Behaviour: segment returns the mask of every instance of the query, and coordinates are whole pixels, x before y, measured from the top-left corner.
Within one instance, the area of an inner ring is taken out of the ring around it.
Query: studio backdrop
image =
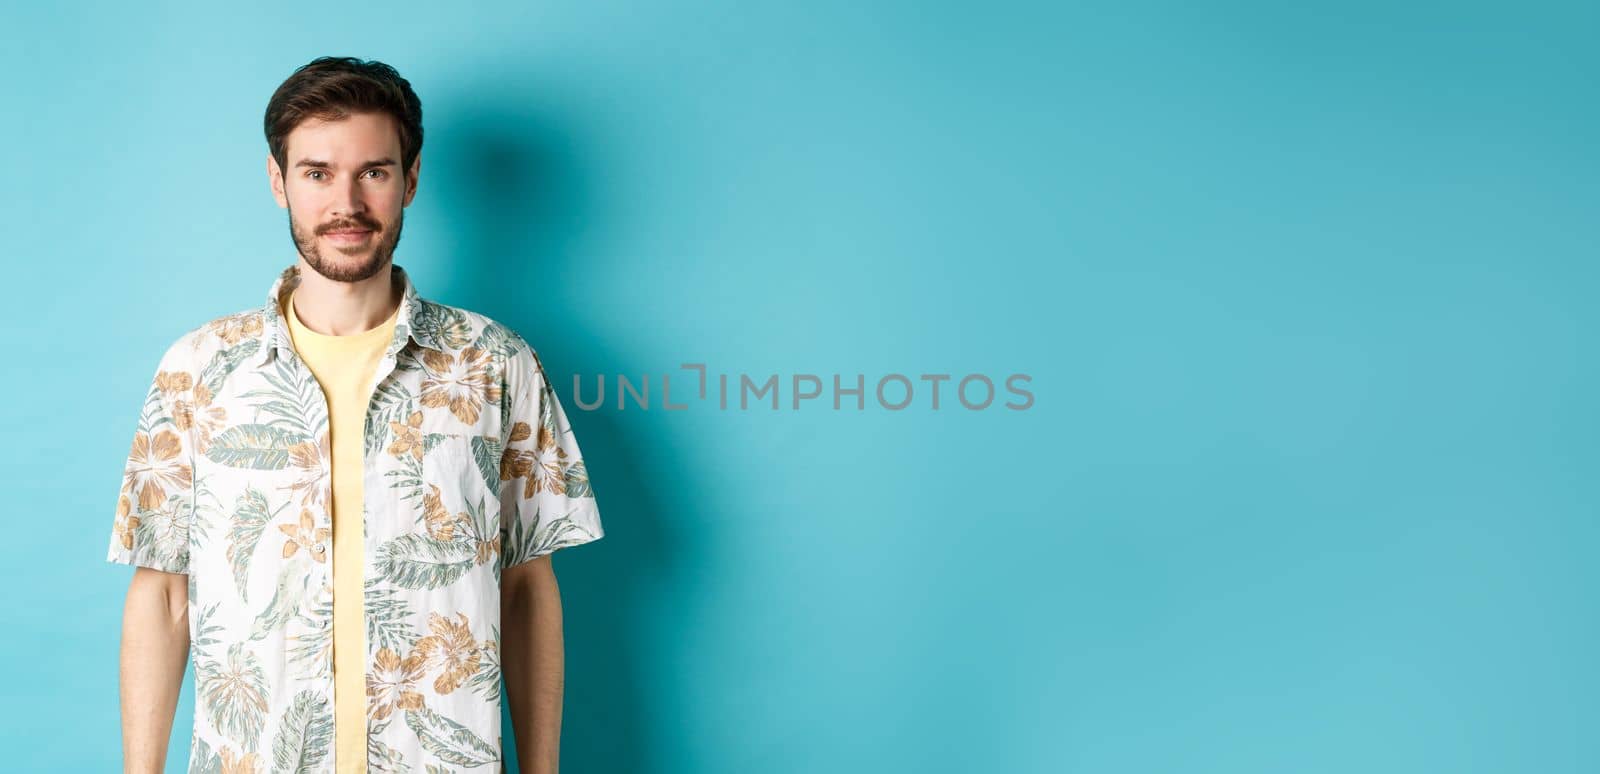
[[[1600,12],[1587,3],[1155,2],[1117,3],[765,2],[10,5],[0,15],[0,210],[5,238],[5,518],[0,756],[7,771],[120,771],[117,645],[130,568],[105,562],[124,461],[147,384],[166,345],[208,319],[254,306],[297,253],[268,185],[261,115],[276,84],[314,56],[354,56],[394,64],[423,99],[420,185],[395,256],[427,298],[479,311],[516,329],[538,353],[581,443],[607,535],[554,557],[566,615],[562,770],[611,774],[1071,772],[1591,772],[1600,768],[1600,652],[1596,330]],[[167,771],[184,771],[194,697],[191,673],[176,714]]]

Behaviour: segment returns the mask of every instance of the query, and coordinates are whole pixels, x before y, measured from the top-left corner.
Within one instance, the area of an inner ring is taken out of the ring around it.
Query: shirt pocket
[[[476,466],[473,460],[470,437],[463,433],[452,433],[441,438],[429,449],[425,453],[423,459],[423,479],[426,484],[433,484],[447,490],[459,488],[467,479],[468,472],[476,475]]]
[[[440,439],[424,456],[422,470],[424,489],[431,494],[435,487],[445,506],[454,512],[469,507],[486,510],[485,518],[496,515],[498,511],[496,496],[498,489],[499,463],[493,442],[464,433],[450,435]]]
[[[498,558],[500,549],[499,530],[500,509],[491,477],[498,478],[498,461],[490,462],[492,448],[466,434],[443,437],[425,454],[423,462],[423,499],[422,518],[424,530],[430,537],[452,543],[450,555],[458,560],[470,555],[474,567]],[[458,550],[464,552],[460,557],[455,556]]]

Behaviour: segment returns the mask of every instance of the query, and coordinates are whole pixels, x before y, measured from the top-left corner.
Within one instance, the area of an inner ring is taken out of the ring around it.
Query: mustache
[[[359,219],[320,226],[315,233],[320,235],[335,231],[358,229],[374,231],[379,231],[379,224],[371,220]]]

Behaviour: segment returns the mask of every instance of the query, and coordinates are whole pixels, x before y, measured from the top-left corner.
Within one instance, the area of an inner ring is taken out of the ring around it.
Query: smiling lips
[[[355,230],[345,230],[331,231],[326,234],[330,239],[336,242],[347,243],[357,243],[365,240],[373,232],[363,229],[357,229]]]

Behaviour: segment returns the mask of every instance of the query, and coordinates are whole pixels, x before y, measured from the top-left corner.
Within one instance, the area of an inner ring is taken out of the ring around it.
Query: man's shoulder
[[[487,354],[498,360],[520,357],[536,357],[531,346],[513,327],[486,314],[463,307],[450,305],[429,299],[421,299],[422,306],[412,320],[415,335],[429,343],[454,355],[473,349],[478,350],[477,356]]]
[[[194,371],[220,354],[235,360],[259,351],[265,315],[261,307],[253,307],[215,317],[185,331],[169,344],[162,356],[162,369]]]

